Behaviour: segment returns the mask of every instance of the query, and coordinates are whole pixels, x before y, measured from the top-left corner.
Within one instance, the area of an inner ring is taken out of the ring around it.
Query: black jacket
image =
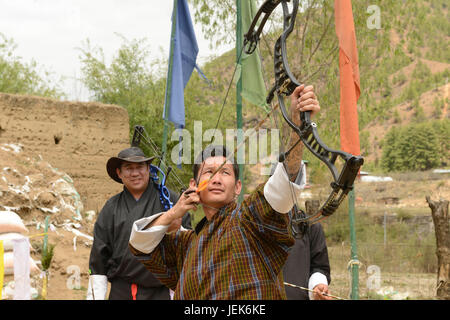
[[[132,226],[135,220],[165,211],[159,199],[159,192],[156,186],[151,180],[146,190],[137,202],[125,186],[123,191],[117,194],[108,200],[100,212],[94,227],[94,240],[90,255],[89,264],[90,272],[93,276],[94,274],[107,275],[108,281],[113,282],[118,279],[144,287],[162,287],[163,285],[153,274],[146,269],[144,265],[135,258],[130,251],[128,245]],[[183,217],[183,226],[190,229],[190,216],[188,214]],[[172,202],[176,203],[178,197],[170,190],[170,196]]]
[[[317,271],[327,276],[328,284],[331,282],[330,272],[330,268],[327,249],[324,232],[320,223],[316,223],[309,226],[301,239],[296,239],[294,245],[291,249],[287,260],[283,269],[284,281],[295,285],[307,288],[310,276]],[[288,300],[309,300],[308,291],[293,287],[285,286],[287,296]]]

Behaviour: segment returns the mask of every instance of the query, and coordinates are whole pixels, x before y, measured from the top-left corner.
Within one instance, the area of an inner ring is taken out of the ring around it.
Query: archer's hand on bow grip
[[[291,101],[291,116],[292,120],[296,125],[300,126],[300,121],[299,117],[295,116],[297,112],[305,112],[310,113],[309,118],[318,113],[320,109],[320,105],[314,92],[314,89],[312,85],[306,86],[303,84],[295,88],[294,92],[290,95]]]
[[[172,220],[182,218],[187,211],[191,210],[195,211],[200,200],[199,196],[195,189],[190,188],[182,193],[176,204],[170,209],[168,211],[169,215]]]

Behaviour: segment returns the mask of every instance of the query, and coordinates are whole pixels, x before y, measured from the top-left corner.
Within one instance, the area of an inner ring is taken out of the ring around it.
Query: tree
[[[222,44],[226,44],[233,43],[235,39],[235,31],[236,13],[235,0],[214,1],[192,0],[191,2],[194,7],[194,20],[202,25],[202,30],[206,39],[210,40],[210,47],[216,47]]]
[[[130,128],[132,131],[135,124],[145,125],[152,136],[157,137],[162,135],[162,120],[162,113],[164,101],[164,82],[153,75],[158,72],[148,60],[149,53],[145,46],[145,39],[139,40],[134,39],[130,41],[120,36],[124,42],[108,66],[105,60],[103,49],[96,47],[92,47],[88,39],[83,43],[83,47],[79,49],[81,53],[80,58],[82,65],[82,81],[93,94],[93,99],[99,102],[118,105],[127,109],[130,117]]]
[[[402,163],[400,144],[400,137],[401,135],[399,130],[394,126],[386,135],[382,143],[383,150],[382,159],[382,164],[385,169],[389,171],[393,171],[400,170]]]
[[[0,33],[0,92],[16,94],[25,94],[42,96],[56,98],[61,98],[65,95],[57,85],[52,85],[49,78],[51,73],[47,71],[44,71],[44,76],[41,76],[38,70],[39,66],[34,60],[27,64],[21,61],[21,57],[16,56],[14,52],[17,47],[13,40]]]
[[[422,124],[407,126],[404,135],[404,141],[407,142],[402,144],[403,150],[404,164],[403,167],[412,170],[427,170],[439,165],[439,142],[435,131],[429,123],[420,123]]]
[[[444,166],[449,165],[450,153],[450,141],[448,138],[450,135],[450,121],[447,119],[442,119],[433,122],[433,128],[435,131],[439,141],[438,145],[439,149],[438,153],[437,153],[440,157],[440,161],[439,165]]]
[[[419,170],[427,170],[439,166],[441,159],[441,154],[448,154],[448,150],[443,146],[448,145],[445,136],[439,135],[439,131],[440,126],[435,126],[440,122],[434,121],[417,124],[413,123],[409,125],[398,128],[394,127],[386,134],[383,143],[382,165],[385,170],[392,171]]]

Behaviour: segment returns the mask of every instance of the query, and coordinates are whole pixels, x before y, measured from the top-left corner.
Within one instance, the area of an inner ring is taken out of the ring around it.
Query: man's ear
[[[242,185],[241,180],[237,180],[235,184],[235,194],[238,195],[240,194],[242,189]]]
[[[122,179],[121,174],[120,168],[116,168],[116,173],[119,178]]]
[[[192,188],[196,188],[197,186],[196,180],[193,178],[191,178],[189,182],[189,187]]]

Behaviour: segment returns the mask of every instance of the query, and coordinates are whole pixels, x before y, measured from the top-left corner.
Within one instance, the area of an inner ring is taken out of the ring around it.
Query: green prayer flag
[[[257,48],[251,55],[245,54],[245,48],[241,55],[240,64],[237,68],[236,73],[236,81],[242,75],[242,97],[248,101],[258,106],[265,107],[267,106],[266,99],[266,90],[261,69],[261,62],[259,58],[259,49]],[[240,1],[241,6],[242,40],[247,32],[257,11],[256,5],[254,0]]]

